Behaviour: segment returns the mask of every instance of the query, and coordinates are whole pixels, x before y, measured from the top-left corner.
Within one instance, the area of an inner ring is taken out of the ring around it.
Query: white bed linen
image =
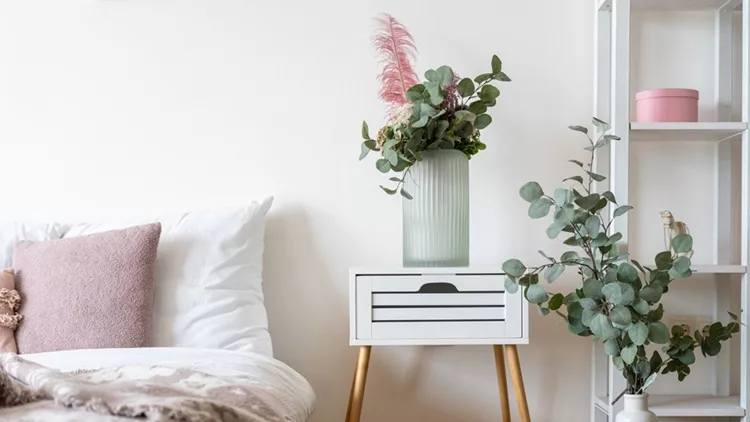
[[[240,372],[257,379],[278,393],[279,399],[287,404],[287,408],[292,409],[295,416],[294,422],[304,422],[314,411],[316,396],[307,380],[287,365],[277,360],[258,353],[233,351],[217,349],[180,348],[156,348],[108,349],[88,349],[28,354],[22,354],[23,358],[41,365],[67,372],[79,369],[96,369],[124,365],[157,365],[173,367],[188,367],[215,375],[231,375]]]

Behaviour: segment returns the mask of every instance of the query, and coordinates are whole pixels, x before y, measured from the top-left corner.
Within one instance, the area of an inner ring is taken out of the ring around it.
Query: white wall
[[[563,250],[543,234],[547,223],[529,220],[517,188],[531,178],[550,188],[576,169],[564,160],[582,157],[583,140],[565,128],[570,124],[588,124],[591,115],[592,9],[587,1],[540,0],[536,1],[358,1],[122,0],[0,0],[0,149],[5,177],[2,218],[87,218],[145,208],[180,208],[237,204],[267,193],[276,196],[268,227],[265,287],[276,354],[311,380],[320,400],[313,422],[341,420],[344,416],[356,351],[348,346],[347,272],[350,265],[400,264],[400,200],[384,196],[377,186],[384,180],[370,160],[358,163],[360,123],[366,118],[373,129],[383,122],[383,107],[377,98],[376,65],[369,39],[374,14],[388,10],[410,28],[420,49],[419,70],[449,63],[462,75],[473,76],[488,69],[491,54],[499,54],[513,82],[505,86],[493,116],[495,123],[483,135],[489,148],[472,160],[472,263],[497,264],[512,256],[533,261],[540,246],[553,255]],[[365,402],[364,421],[498,421],[499,406],[490,347],[375,348]],[[588,419],[590,340],[571,337],[557,318],[543,319],[533,311],[531,346],[521,348],[523,367],[534,421],[575,421]],[[557,288],[568,288],[576,282],[571,273]]]

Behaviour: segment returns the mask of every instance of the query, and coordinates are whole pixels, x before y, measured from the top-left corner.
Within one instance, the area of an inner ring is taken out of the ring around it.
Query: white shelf
[[[723,8],[725,4],[729,4],[728,9],[733,10],[737,9],[740,1],[734,1],[730,2],[726,0],[632,0],[631,7],[635,10],[648,10],[671,11],[689,11],[706,10],[715,11]]]
[[[705,274],[744,274],[746,271],[746,267],[742,265],[694,265],[690,267],[696,272],[694,273]]]
[[[658,417],[741,417],[745,416],[745,411],[740,405],[739,396],[733,396],[688,395],[649,395],[649,409],[655,413]],[[595,405],[607,414],[608,410],[606,397],[597,397],[595,399]]]
[[[637,142],[674,141],[679,142],[702,141],[720,141],[740,135],[747,129],[747,123],[741,122],[699,122],[677,123],[646,123],[632,122],[630,125],[630,141]]]

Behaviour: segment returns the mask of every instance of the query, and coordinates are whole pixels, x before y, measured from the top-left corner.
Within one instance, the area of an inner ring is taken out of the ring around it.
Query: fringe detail
[[[6,305],[13,314],[0,314],[0,326],[6,327],[16,331],[18,325],[22,319],[22,315],[16,313],[20,306],[21,298],[19,293],[15,290],[4,288],[0,288],[0,305]]]
[[[0,326],[6,327],[16,331],[18,325],[22,319],[22,315],[16,313],[12,315],[5,315],[7,314],[0,315]]]
[[[0,288],[0,304],[4,304],[8,306],[12,311],[16,311],[19,309],[21,300],[20,294],[16,290],[12,290],[5,288]]]

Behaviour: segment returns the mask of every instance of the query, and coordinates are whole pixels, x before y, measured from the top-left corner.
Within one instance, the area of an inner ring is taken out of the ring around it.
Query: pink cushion
[[[22,303],[19,313],[24,316],[15,334],[19,354],[76,349],[146,347],[150,345],[151,315],[153,296],[153,270],[162,225],[157,223],[77,237],[46,241],[21,241],[16,244],[13,256],[13,267],[16,272],[16,289],[21,293]]]
[[[20,298],[15,288],[15,283],[13,270],[9,269],[0,271],[0,353],[10,352],[17,353],[17,347],[14,334],[15,329],[20,319],[20,315],[16,312],[20,303]]]

